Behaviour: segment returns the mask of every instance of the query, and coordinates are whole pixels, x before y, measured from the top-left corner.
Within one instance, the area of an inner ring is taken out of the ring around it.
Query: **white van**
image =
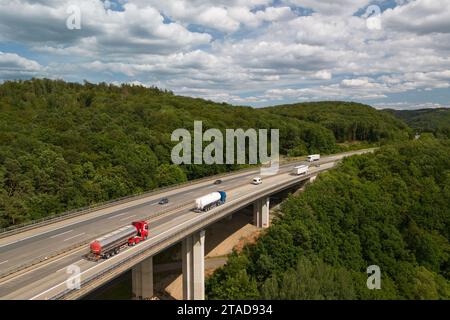
[[[321,157],[320,158],[320,154],[316,154],[314,155],[309,155],[307,158],[308,162],[310,162],[319,161]]]
[[[259,177],[255,177],[254,179],[253,177],[252,184],[257,185],[262,184],[262,179]]]

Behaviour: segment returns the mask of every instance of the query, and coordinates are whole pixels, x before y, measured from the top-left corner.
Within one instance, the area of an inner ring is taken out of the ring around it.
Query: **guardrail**
[[[0,238],[6,237],[13,233],[22,232],[57,222],[72,218],[117,205],[137,200],[170,191],[212,180],[240,174],[249,173],[257,170],[261,167],[252,167],[234,171],[201,178],[165,187],[159,188],[144,192],[127,196],[120,198],[107,201],[72,210],[25,223],[4,228],[0,228]],[[279,165],[288,165],[302,160],[298,159],[294,160],[288,160],[282,159]],[[367,149],[351,151],[343,153],[341,155],[349,154],[360,151],[362,152],[377,149],[373,148],[371,149]],[[332,157],[337,155],[328,155]]]
[[[0,229],[0,238],[6,237],[13,233],[25,231],[50,224],[86,214],[113,206],[141,199],[162,193],[197,184],[211,180],[222,178],[232,175],[241,174],[254,171],[260,167],[256,168],[247,168],[231,172],[201,178],[165,187],[155,189],[136,194],[131,195],[116,199],[111,200],[72,210],[40,219]],[[290,163],[288,161],[284,164]]]
[[[104,277],[105,274],[122,266],[126,265],[125,270],[129,269],[129,265],[133,266],[148,257],[155,254],[166,247],[172,245],[181,239],[221,219],[228,214],[246,206],[257,199],[264,196],[268,193],[272,193],[272,190],[281,187],[283,189],[308,179],[332,168],[327,168],[325,169],[319,169],[317,172],[311,173],[305,176],[297,177],[302,179],[293,179],[288,182],[281,182],[266,189],[250,193],[245,196],[244,199],[241,198],[233,200],[225,207],[218,207],[212,213],[211,211],[196,222],[194,228],[193,228],[192,224],[180,230],[159,239],[150,247],[142,251],[138,251],[132,255],[106,268],[99,273],[91,276],[85,279],[81,282],[82,287],[87,285],[89,283]],[[73,289],[66,289],[65,291],[53,297],[53,299],[59,299],[63,298],[75,290]],[[173,240],[164,245],[163,248],[156,251],[152,249],[170,240],[171,238]],[[82,296],[90,292],[83,292]]]
[[[88,243],[93,239],[89,239],[89,240],[79,243],[55,252],[50,255],[44,255],[38,258],[27,264],[12,268],[1,274],[0,277],[2,279],[10,275],[23,270],[34,266],[40,263],[48,261],[49,263],[55,257],[63,254],[67,254],[74,250],[79,249],[80,247]],[[145,220],[153,219],[157,217],[174,211],[186,206],[190,202],[186,202],[175,207],[168,209],[146,217]],[[255,171],[255,168],[247,168],[235,172],[231,172],[219,177],[223,177],[231,175],[243,174],[248,172]],[[183,184],[182,186],[185,186],[203,182],[212,179],[218,176],[213,176],[211,177],[206,177],[198,180]],[[140,197],[146,197],[151,195],[157,193],[161,192],[161,190],[157,190],[150,192],[143,195]],[[300,161],[300,158],[292,161],[284,161],[283,166]],[[173,186],[169,188],[164,188],[164,190],[175,189],[179,188],[181,186]],[[340,160],[330,160],[320,163],[323,164],[339,161]],[[341,154],[342,156],[354,154],[355,151],[345,153]],[[375,149],[367,149],[365,150],[360,150],[360,152],[370,152]],[[134,197],[133,201],[140,199],[133,196],[126,197],[126,199]],[[117,205],[119,200],[115,200],[112,204]],[[328,169],[323,170],[319,170],[316,174],[328,170]],[[99,210],[98,206],[95,210]]]
[[[83,246],[87,246],[95,238],[92,238],[85,241],[80,242],[60,250],[55,251],[50,254],[43,255],[39,257],[28,263],[13,267],[8,269],[1,274],[0,275],[1,280],[11,275],[24,270],[32,267],[44,262],[49,262],[56,257],[60,257],[61,255],[70,254],[70,252],[77,250]],[[182,208],[186,206],[192,202],[186,202],[169,209],[161,211],[143,218],[143,220],[148,221]]]

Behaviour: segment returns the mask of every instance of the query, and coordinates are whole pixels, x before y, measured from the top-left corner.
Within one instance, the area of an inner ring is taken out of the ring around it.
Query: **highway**
[[[263,184],[258,186],[250,184],[252,178],[260,173],[258,169],[225,176],[221,185],[212,184],[216,179],[188,185],[135,200],[131,199],[127,202],[30,230],[0,239],[0,276],[0,299],[46,299],[53,298],[57,292],[64,290],[65,282],[69,276],[66,272],[68,265],[77,265],[81,270],[83,277],[92,276],[122,260],[125,260],[138,252],[156,245],[165,237],[181,230],[187,226],[194,226],[206,215],[193,212],[194,199],[198,197],[217,190],[223,190],[228,193],[227,206],[251,198],[251,194],[299,178],[291,175],[293,167],[301,163],[291,163],[281,166],[277,175],[263,178]],[[88,250],[88,243],[98,237],[134,221],[143,219],[149,220],[151,233],[148,240],[137,246],[124,250],[118,255],[108,260],[100,262],[92,262],[82,257]],[[347,156],[368,151],[357,151],[344,154],[325,157],[320,160],[321,168],[311,167],[312,172],[331,168],[334,162]],[[166,205],[159,205],[157,201],[166,196],[171,201]]]

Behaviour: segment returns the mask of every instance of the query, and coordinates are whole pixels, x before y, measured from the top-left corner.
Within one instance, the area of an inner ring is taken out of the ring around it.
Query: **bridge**
[[[317,175],[334,167],[337,162],[348,156],[370,152],[374,149],[368,149],[324,157],[318,162],[319,166],[311,166],[309,174],[302,176],[292,175],[293,167],[305,162],[288,163],[281,165],[278,174],[264,178],[262,185],[252,185],[250,180],[260,172],[258,168],[224,175],[220,186],[212,184],[218,177],[201,180],[154,193],[146,194],[109,204],[77,214],[70,215],[0,234],[0,300],[17,299],[43,300],[48,299],[76,299],[81,298],[127,271],[132,270],[132,287],[134,299],[150,299],[153,295],[153,256],[178,243],[182,243],[182,262],[183,298],[187,300],[204,300],[204,258],[205,228],[252,204],[255,225],[261,228],[269,228],[269,207],[271,195],[315,179]],[[96,238],[137,220],[147,220],[150,225],[150,235],[148,239],[136,246],[127,248],[107,260],[91,261],[84,257],[89,251],[89,243]],[[205,213],[197,213],[193,211],[194,199],[219,189],[226,191],[228,195],[227,202],[223,205]],[[79,269],[80,289],[71,287],[71,275],[67,271],[69,266]],[[159,199],[164,197],[170,198],[169,205],[158,205]]]

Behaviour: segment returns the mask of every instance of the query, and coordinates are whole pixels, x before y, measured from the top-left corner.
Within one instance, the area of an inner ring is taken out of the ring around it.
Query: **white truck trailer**
[[[304,175],[308,174],[309,170],[309,166],[305,165],[302,165],[294,167],[294,174],[297,175]]]
[[[195,211],[198,212],[203,212],[208,211],[212,209],[225,203],[227,194],[223,191],[217,191],[219,192],[214,192],[204,196],[195,200]]]

